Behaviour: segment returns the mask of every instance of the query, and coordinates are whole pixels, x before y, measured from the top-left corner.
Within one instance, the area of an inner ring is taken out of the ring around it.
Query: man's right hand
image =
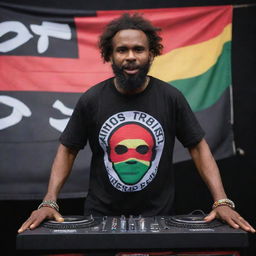
[[[53,219],[58,222],[63,222],[64,220],[64,219],[59,213],[59,212],[52,208],[48,207],[41,207],[41,208],[32,212],[30,217],[24,222],[20,228],[19,227],[18,233],[21,233],[27,229],[33,229],[39,226],[41,222],[45,220],[46,219]]]

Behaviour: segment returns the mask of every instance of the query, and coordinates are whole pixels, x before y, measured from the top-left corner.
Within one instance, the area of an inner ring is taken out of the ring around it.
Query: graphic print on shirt
[[[104,156],[104,162],[110,182],[115,188],[123,192],[131,192],[140,191],[150,184],[155,177],[157,173],[159,163],[164,145],[164,132],[160,123],[152,116],[146,113],[138,111],[127,111],[115,114],[106,120],[102,126],[99,135],[99,142],[105,153]]]

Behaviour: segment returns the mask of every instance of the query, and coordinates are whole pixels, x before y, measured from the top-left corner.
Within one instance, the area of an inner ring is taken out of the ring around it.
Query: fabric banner
[[[81,94],[96,83],[113,76],[110,65],[102,61],[97,45],[99,36],[108,22],[125,12],[137,12],[142,14],[156,26],[162,28],[160,34],[163,39],[164,50],[162,55],[155,58],[149,74],[171,84],[182,91],[206,132],[206,138],[216,159],[228,157],[234,154],[234,144],[232,126],[231,47],[232,37],[232,6],[192,7],[120,11],[86,11],[60,10],[6,5],[0,4],[0,150],[0,199],[41,199],[46,191],[51,166],[58,144],[58,138],[68,122],[77,100]],[[60,198],[85,197],[88,188],[89,170],[91,152],[88,147],[79,153],[71,175],[61,192]],[[174,154],[174,163],[190,159],[186,149],[177,141]]]

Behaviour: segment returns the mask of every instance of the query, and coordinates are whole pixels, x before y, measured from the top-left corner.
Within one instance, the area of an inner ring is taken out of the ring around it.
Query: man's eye
[[[144,50],[144,48],[142,47],[139,47],[135,48],[135,51],[138,52],[143,52]]]
[[[128,150],[128,148],[126,146],[122,145],[117,145],[114,150],[116,150],[114,151],[118,154],[123,154],[127,152]]]
[[[149,147],[146,145],[141,145],[137,147],[136,150],[137,152],[141,154],[145,154],[149,151]]]
[[[116,52],[121,53],[123,53],[127,50],[124,48],[120,48],[116,50],[118,51]]]

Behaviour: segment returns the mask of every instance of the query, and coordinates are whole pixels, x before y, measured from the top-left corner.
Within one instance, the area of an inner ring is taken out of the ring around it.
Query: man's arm
[[[53,163],[49,182],[47,194],[45,196],[43,201],[50,201],[48,200],[56,201],[59,193],[64,184],[68,177],[72,169],[73,164],[78,152],[78,150],[71,149],[61,144],[60,144],[58,148],[56,156]],[[41,207],[40,209],[33,211],[31,215],[22,225],[18,231],[20,233],[24,231],[29,228],[32,229],[36,228],[45,218],[51,219],[55,219],[57,221],[63,221],[62,217],[57,210],[50,207]]]
[[[218,201],[218,200],[227,198],[222,182],[219,170],[215,160],[214,159],[207,143],[203,138],[197,145],[188,149],[200,175],[206,184],[210,191],[212,195],[214,201]],[[245,220],[234,210],[228,206],[221,205],[217,207],[211,211],[209,215],[204,219],[209,222],[215,218],[219,218],[226,222],[234,228],[241,228],[247,231],[255,232],[254,228]]]
[[[51,174],[49,182],[48,189],[46,196],[45,195],[44,200],[52,200],[56,201],[59,193],[70,173],[72,169],[73,164],[78,152],[78,150],[72,149],[60,144],[55,158],[53,163],[52,168]]]

